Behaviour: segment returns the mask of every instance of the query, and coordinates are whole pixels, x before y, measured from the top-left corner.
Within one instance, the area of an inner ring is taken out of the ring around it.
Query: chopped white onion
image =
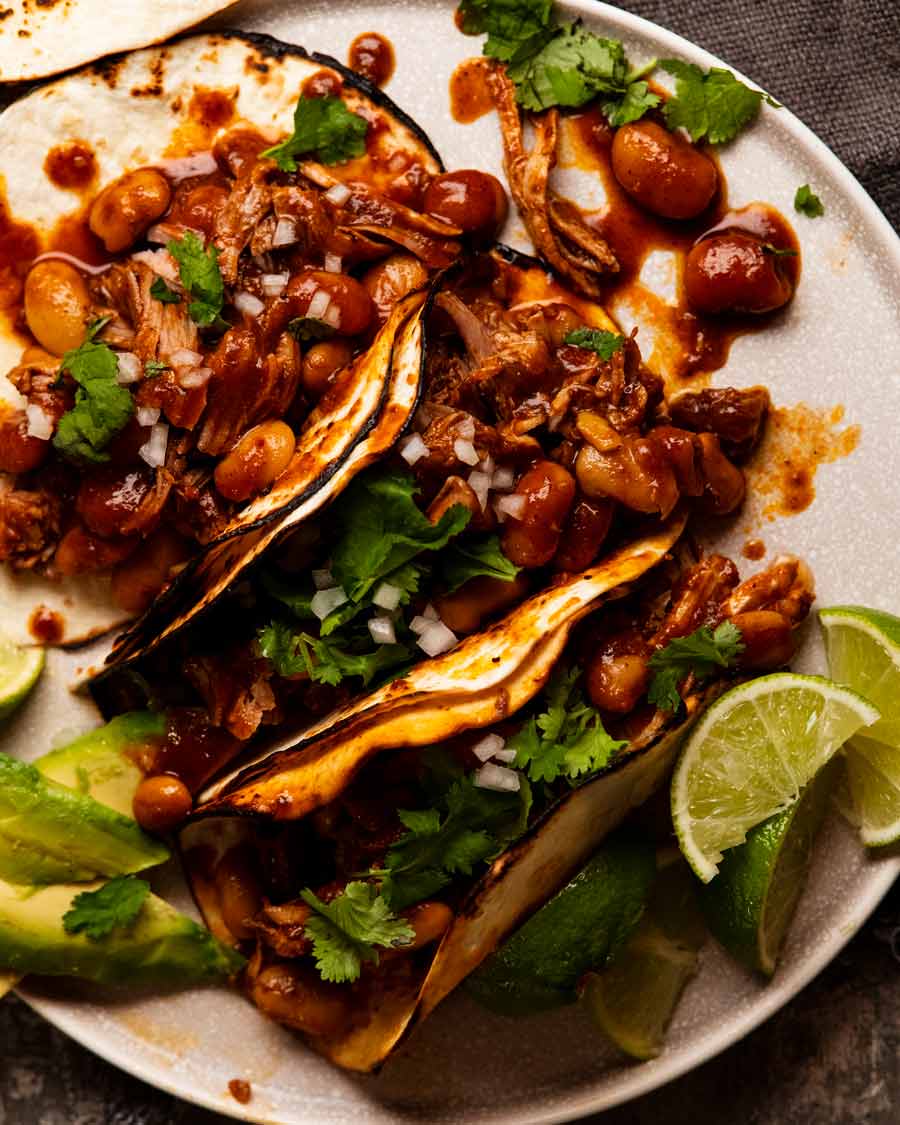
[[[180,371],[177,380],[180,386],[185,389],[191,389],[203,386],[208,382],[212,374],[212,369],[208,367],[196,367]]]
[[[491,477],[485,473],[478,470],[473,470],[468,477],[468,483],[475,493],[478,499],[482,510],[486,509],[488,495],[491,485]]]
[[[143,406],[136,408],[135,412],[136,420],[140,426],[147,427],[155,425],[159,421],[160,413],[160,408],[156,407],[151,407]]]
[[[331,300],[329,295],[324,289],[317,289],[312,297],[305,314],[306,318],[321,320],[331,304]]]
[[[501,521],[508,517],[519,520],[523,517],[527,500],[526,496],[514,494],[499,497],[495,500],[494,507],[497,514]]]
[[[341,207],[350,199],[352,192],[344,183],[336,183],[324,193],[324,198],[337,207]]]
[[[331,273],[340,273],[342,270],[342,258],[332,253],[326,253],[324,257],[324,270]]]
[[[281,295],[290,280],[290,273],[266,273],[261,276],[260,281],[261,287],[265,295],[269,297],[276,297]]]
[[[495,468],[495,463],[493,458],[489,453],[485,458],[480,461],[477,466],[479,470],[484,472],[489,475],[493,475]]]
[[[423,611],[421,615],[414,616],[409,627],[415,634],[420,635],[431,625],[440,621],[439,615],[434,607],[429,603]]]
[[[49,440],[53,433],[54,425],[53,418],[45,412],[40,405],[29,402],[25,409],[27,420],[27,435],[44,441]]]
[[[423,457],[427,456],[430,451],[419,433],[414,433],[405,438],[400,447],[400,456],[410,465],[414,464]]]
[[[475,434],[475,427],[474,420],[471,416],[467,416],[464,420],[455,427],[456,432],[459,437],[470,442],[474,440]]]
[[[491,488],[494,490],[501,491],[510,489],[514,486],[515,477],[513,469],[501,467],[494,470],[492,477]]]
[[[384,616],[377,616],[372,618],[368,622],[368,628],[373,640],[377,644],[392,644],[396,643],[396,635],[393,621],[389,618]]]
[[[138,252],[132,255],[132,260],[145,264],[155,273],[166,281],[173,284],[180,284],[180,271],[177,263],[167,249],[160,249],[153,251],[147,250]]]
[[[337,584],[330,569],[314,569],[311,573],[313,584],[317,590],[324,590],[334,588]]]
[[[150,467],[159,467],[164,465],[167,447],[169,426],[165,423],[156,423],[151,428],[148,440],[139,449],[139,455]]]
[[[474,773],[473,778],[475,786],[500,792],[516,792],[520,790],[521,780],[517,772],[506,767],[487,762]]]
[[[205,242],[207,236],[201,231],[181,224],[159,223],[150,227],[145,234],[146,241],[159,244],[166,244],[172,240],[179,240],[189,231],[195,234],[200,240]]]
[[[294,244],[298,241],[296,226],[294,220],[286,217],[282,217],[277,220],[272,239],[272,246],[277,248]]]
[[[504,748],[496,751],[493,756],[494,760],[504,763],[511,764],[516,760],[517,752],[514,750]]]
[[[202,363],[203,358],[201,354],[189,349],[181,348],[172,352],[169,356],[169,362],[174,367],[194,367]]]
[[[372,599],[374,605],[392,612],[399,606],[402,595],[402,590],[398,587],[386,582],[382,582],[376,589]]]
[[[434,621],[440,620],[439,614],[435,607],[429,602],[422,611],[422,616],[429,620]]]
[[[336,303],[331,302],[321,317],[322,321],[337,331],[341,325],[341,313],[340,308]]]
[[[479,457],[477,452],[471,441],[459,438],[454,441],[453,449],[455,456],[463,463],[471,466],[479,464]]]
[[[484,762],[495,756],[502,751],[505,745],[505,740],[500,736],[496,734],[489,734],[485,736],[472,747],[472,751],[479,760]]]
[[[206,151],[179,158],[164,159],[157,162],[157,166],[167,177],[175,182],[191,177],[209,175],[217,171],[218,165],[211,151]]]
[[[142,366],[138,356],[130,352],[121,352],[116,355],[117,369],[116,381],[121,385],[131,384],[139,381],[142,375]]]
[[[265,307],[264,302],[254,295],[246,291],[242,291],[234,295],[233,301],[235,308],[240,312],[247,315],[252,318],[256,318],[264,311]]]
[[[342,587],[338,586],[318,591],[311,600],[311,608],[316,617],[320,620],[324,620],[334,609],[347,602],[348,598]]]
[[[418,637],[417,644],[428,656],[434,657],[450,650],[458,643],[458,638],[442,621],[430,622]]]

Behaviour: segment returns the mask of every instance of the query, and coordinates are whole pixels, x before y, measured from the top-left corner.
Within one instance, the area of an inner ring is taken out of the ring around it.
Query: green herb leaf
[[[607,361],[624,346],[624,337],[620,335],[604,330],[589,328],[574,329],[565,335],[563,343],[572,345],[593,351],[599,355],[603,361]]]
[[[410,650],[403,644],[378,645],[363,651],[356,651],[348,645],[341,646],[333,640],[327,640],[297,631],[287,622],[276,620],[260,630],[257,639],[261,654],[272,662],[278,675],[285,677],[308,675],[312,681],[338,686],[344,679],[358,677],[365,687],[378,675],[407,663],[412,657]]]
[[[59,372],[68,372],[78,385],[74,406],[60,418],[53,440],[54,447],[64,456],[75,461],[99,464],[110,459],[105,449],[110,440],[123,428],[133,414],[134,406],[131,394],[117,382],[118,369],[116,355],[106,344],[96,342],[95,337],[109,318],[103,318],[89,326],[84,342],[78,348],[63,354]]]
[[[351,881],[341,894],[326,904],[309,889],[301,891],[301,897],[316,912],[306,923],[304,933],[312,942],[316,966],[323,980],[339,983],[351,982],[359,978],[362,961],[378,962],[379,956],[376,947],[393,948],[411,943],[416,933],[405,920],[397,918],[392,914],[385,899],[372,884]]]
[[[663,710],[676,711],[682,702],[677,685],[692,671],[699,682],[707,678],[717,669],[733,667],[737,657],[744,649],[740,631],[732,622],[721,622],[714,631],[705,626],[684,637],[674,639],[650,657],[649,665],[655,674],[648,693],[648,701]]]
[[[624,96],[619,100],[612,99],[604,102],[602,106],[603,111],[612,127],[617,128],[637,120],[644,116],[648,110],[656,107],[660,102],[660,97],[651,91],[646,81],[641,80],[630,82],[626,87]]]
[[[820,198],[811,190],[810,184],[804,184],[797,189],[794,199],[794,209],[810,218],[821,217],[825,210]]]
[[[288,321],[287,330],[299,343],[314,340],[328,339],[335,334],[335,329],[320,319],[308,317],[298,317]]]
[[[366,150],[365,140],[369,126],[364,118],[350,111],[340,98],[331,96],[312,98],[301,94],[294,112],[294,130],[292,135],[280,144],[264,151],[261,155],[273,159],[283,172],[292,172],[297,170],[297,158],[306,155],[315,156],[323,165],[339,163],[364,154]]]
[[[676,78],[676,94],[666,102],[663,111],[669,129],[685,128],[695,142],[705,137],[712,144],[726,143],[756,119],[763,99],[775,107],[779,104],[767,95],[744,85],[728,69],[712,68],[705,74],[697,65],[674,59],[661,60],[660,65]]]
[[[89,939],[95,941],[107,937],[116,929],[123,929],[134,923],[150,891],[150,884],[132,875],[119,875],[96,890],[83,892],[75,896],[69,909],[63,916],[63,925],[66,933],[72,934],[84,932]]]
[[[562,777],[572,782],[582,775],[603,768],[627,742],[613,739],[605,730],[598,711],[586,701],[578,684],[580,669],[556,673],[548,686],[546,694],[546,709],[535,718],[528,720],[518,733],[508,741],[507,748],[517,750],[516,766],[527,769],[530,780],[551,783]]]
[[[498,535],[490,535],[477,539],[457,540],[447,546],[441,555],[441,569],[447,588],[447,592],[453,592],[474,576],[488,576],[510,582],[515,579],[521,568],[509,560],[503,553]]]
[[[157,277],[150,287],[150,295],[155,299],[165,304],[177,304],[181,302],[181,296],[176,291],[172,290],[162,277]]]
[[[145,360],[144,371],[145,377],[150,378],[157,377],[170,369],[170,365],[158,360]]]
[[[189,306],[189,315],[200,326],[224,327],[225,323],[220,317],[224,301],[224,285],[218,265],[219,249],[212,244],[205,248],[195,232],[187,231],[181,240],[169,240],[167,248],[178,263],[181,282],[189,294],[194,298]]]
[[[460,11],[462,15],[462,29],[467,34],[487,33],[488,38],[484,46],[484,55],[506,61],[513,57],[522,44],[545,31],[548,27],[553,0],[462,0]]]

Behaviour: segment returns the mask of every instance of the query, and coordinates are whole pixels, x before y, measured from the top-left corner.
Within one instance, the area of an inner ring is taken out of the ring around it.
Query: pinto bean
[[[596,558],[611,526],[615,505],[612,501],[579,499],[575,504],[564,527],[553,565],[558,570],[576,572],[589,568]]]
[[[240,940],[253,937],[253,931],[246,923],[258,914],[263,905],[263,901],[252,859],[246,848],[239,845],[227,850],[216,866],[214,876],[222,918],[230,932]]]
[[[159,516],[159,506],[146,503],[155,486],[155,476],[151,470],[143,467],[125,471],[104,467],[93,471],[84,477],[79,487],[75,502],[76,510],[88,529],[97,535],[108,538],[128,534],[140,534],[146,531]]]
[[[670,399],[667,406],[674,425],[697,433],[710,432],[717,436],[726,455],[733,460],[746,457],[758,443],[770,404],[768,390],[760,385],[748,388],[707,388],[694,392],[684,392]]]
[[[53,564],[56,571],[63,576],[71,576],[111,568],[125,559],[135,550],[141,540],[136,536],[113,539],[102,538],[88,532],[82,525],[76,524],[65,533],[60,542],[53,557]]]
[[[662,217],[672,219],[688,219],[699,215],[710,204],[718,185],[718,175],[715,164],[689,141],[650,120],[644,120],[619,127],[613,140],[611,155],[614,175],[625,191],[647,210]]]
[[[187,560],[191,553],[187,541],[169,528],[162,527],[141,544],[141,548],[116,567],[112,575],[111,592],[114,603],[127,612],[137,614],[144,611],[172,577],[173,569]]]
[[[340,338],[320,341],[310,346],[304,355],[302,362],[301,379],[304,390],[312,400],[317,401],[327,390],[335,374],[349,364],[353,355],[352,347],[347,341]]]
[[[793,656],[794,648],[793,636],[790,621],[780,613],[769,610],[757,610],[735,615],[730,620],[741,632],[744,649],[738,659],[739,667],[757,670],[769,670],[778,668],[788,663]]]
[[[586,672],[586,685],[588,694],[594,705],[604,710],[623,715],[633,710],[648,688],[650,676],[646,653],[622,650],[641,646],[614,639],[599,650],[589,661]]]
[[[24,411],[9,411],[5,410],[0,419],[0,471],[16,474],[30,471],[38,467],[45,459],[52,445],[49,441],[30,436],[27,432],[28,420]]]
[[[76,348],[84,338],[91,305],[87,286],[80,272],[67,262],[52,259],[37,263],[30,271],[26,279],[24,291],[24,304],[25,318],[29,329],[42,347],[55,356],[62,356],[66,351]]]
[[[279,1022],[314,1037],[322,1037],[336,1034],[344,1028],[351,1016],[355,993],[345,987],[324,982],[318,976],[315,969],[287,962],[266,966],[251,982],[250,990],[252,1000],[265,1014]]]
[[[214,480],[217,490],[228,500],[243,501],[261,492],[274,482],[286,469],[294,453],[295,437],[289,426],[282,421],[269,421],[256,426],[247,432],[218,464],[214,472]]]
[[[577,456],[575,468],[579,485],[586,496],[593,499],[606,497],[615,500],[636,511],[667,516],[677,502],[679,496],[676,478],[663,449],[648,437],[628,438],[620,448],[604,454],[588,444],[583,445]]]
[[[574,501],[576,484],[572,474],[562,466],[553,461],[540,461],[527,470],[517,484],[513,495],[525,497],[525,506],[521,519],[507,518],[501,540],[502,552],[516,565],[524,567],[538,567],[548,563],[556,552],[564,524]]]
[[[140,782],[133,797],[132,808],[134,816],[141,827],[150,832],[161,833],[173,828],[183,820],[190,810],[193,802],[190,792],[181,780],[176,777],[168,775],[158,775],[145,778]]]
[[[335,318],[334,329],[338,335],[353,336],[364,332],[370,325],[375,313],[373,302],[363,285],[348,275],[321,270],[305,269],[290,280],[284,294],[285,300],[290,303],[293,315],[300,317],[308,315],[309,305],[316,293],[324,291],[329,297]]]
[[[452,909],[441,901],[422,902],[404,912],[404,916],[415,932],[415,937],[411,943],[398,948],[398,952],[410,952],[440,939],[450,926],[454,917]]]
[[[712,433],[697,434],[697,443],[699,447],[701,472],[705,482],[704,506],[715,515],[725,515],[737,509],[743,502],[746,490],[746,484],[743,472],[729,461],[722,452],[718,439]]]
[[[423,210],[466,232],[484,239],[492,239],[505,223],[508,212],[508,199],[502,184],[494,176],[477,170],[463,169],[439,175],[433,178],[425,191]]]
[[[124,174],[100,192],[91,206],[88,219],[90,230],[102,240],[108,252],[116,253],[131,247],[155,220],[165,213],[171,200],[171,189],[168,181],[162,173],[152,168],[143,168]]]
[[[685,265],[684,282],[688,302],[697,311],[710,314],[731,313],[763,314],[784,306],[793,297],[793,283],[784,270],[777,253],[753,233],[736,229],[719,231],[698,241],[689,252]]]
[[[236,179],[247,173],[252,166],[256,164],[260,154],[270,143],[255,129],[244,126],[238,126],[222,134],[215,142],[213,148],[213,155],[222,170]]]
[[[528,577],[520,573],[515,579],[508,581],[490,576],[480,576],[470,579],[454,592],[436,599],[435,605],[442,620],[455,634],[466,635],[477,631],[486,620],[525,597],[529,589]]]
[[[362,278],[362,283],[374,305],[379,326],[386,322],[395,304],[406,295],[426,285],[429,277],[427,269],[419,259],[408,253],[398,252],[389,256],[368,269]]]

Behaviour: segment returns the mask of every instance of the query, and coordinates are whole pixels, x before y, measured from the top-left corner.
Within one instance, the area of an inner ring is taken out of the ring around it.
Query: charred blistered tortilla
[[[805,618],[814,595],[811,574],[798,559],[784,558],[741,584],[734,564],[718,554],[696,559],[683,544],[670,551],[677,525],[623,553],[613,561],[532,600],[489,633],[460,647],[456,661],[439,660],[351,708],[296,748],[275,752],[211,788],[180,839],[195,894],[211,929],[251,955],[244,981],[249,996],[266,1014],[306,1034],[314,1048],[347,1069],[369,1071],[381,1065],[405,1034],[579,868],[607,833],[665,780],[687,726],[734,675],[744,676],[786,663],[793,650],[792,630]]]
[[[39,89],[13,104],[0,116],[0,175],[16,236],[16,253],[3,267],[6,314],[0,329],[0,461],[0,553],[5,632],[28,640],[28,619],[38,605],[56,617],[53,641],[79,641],[142,611],[191,557],[297,509],[313,510],[353,475],[338,469],[386,408],[394,340],[425,300],[403,301],[460,254],[460,228],[423,212],[425,187],[442,171],[439,159],[421,131],[379,91],[333,61],[261,36],[206,35],[104,62]],[[416,397],[396,395],[391,411],[395,434]],[[231,546],[223,574],[233,576],[238,547]]]

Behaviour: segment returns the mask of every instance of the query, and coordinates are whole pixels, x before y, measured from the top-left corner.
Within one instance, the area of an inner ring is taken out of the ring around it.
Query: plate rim
[[[748,1004],[746,1010],[698,1039],[691,1047],[677,1048],[655,1060],[636,1064],[607,1089],[587,1088],[561,1107],[559,1093],[548,1094],[555,1104],[534,1112],[518,1109],[501,1119],[513,1125],[555,1125],[618,1106],[655,1090],[711,1060],[757,1028],[788,1004],[834,959],[867,922],[900,873],[900,855],[878,856],[876,852],[870,859],[880,868],[870,874],[863,899],[853,901],[854,918],[794,967],[788,983],[774,981]],[[154,1088],[233,1119],[263,1125],[299,1125],[309,1118],[285,1117],[276,1111],[259,1115],[236,1102],[228,1104],[223,1097],[168,1078],[164,1065],[139,1058],[113,1043],[82,1032],[77,1009],[61,1013],[55,1004],[16,988],[16,995],[50,1024],[105,1061]],[[893,270],[900,276],[900,235],[859,180],[823,140],[784,103],[777,111],[763,105],[760,122],[763,126],[770,113],[779,113],[777,119],[803,152],[812,153],[876,232],[876,237],[889,251]],[[601,21],[624,38],[663,40],[667,49],[707,68],[722,65],[754,88],[761,88],[747,75],[707,49],[649,19],[600,0],[561,0],[562,5],[591,20]],[[226,19],[226,26],[240,28],[239,21]],[[202,34],[208,20],[192,30]],[[408,1119],[400,1112],[394,1117],[398,1122]]]

